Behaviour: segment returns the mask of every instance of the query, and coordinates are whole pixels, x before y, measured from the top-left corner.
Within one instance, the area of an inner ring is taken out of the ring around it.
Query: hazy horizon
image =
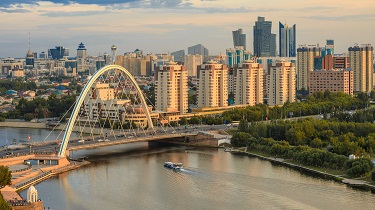
[[[272,32],[278,35],[278,22],[297,25],[297,45],[319,44],[324,47],[326,39],[335,39],[335,53],[347,52],[348,47],[358,44],[374,44],[374,37],[375,31],[372,27],[375,23],[375,2],[368,0],[348,1],[350,0],[330,1],[316,0],[311,2],[292,0],[278,1],[266,0],[262,1],[240,0],[235,1],[227,0],[76,0],[72,1],[64,0],[35,1],[31,0],[1,0],[0,5],[0,23],[4,27],[0,36],[0,57],[25,57],[28,49],[28,33],[31,33],[31,50],[38,53],[62,45],[70,49],[70,56],[75,56],[79,42],[84,42],[89,55],[96,55],[111,51],[110,47],[114,44],[118,47],[118,54],[133,51],[137,48],[141,49],[145,53],[165,53],[180,50],[196,44],[203,44],[213,54],[225,53],[225,49],[233,47],[232,31],[242,28],[247,35],[247,49],[253,52],[253,26],[258,16],[262,16],[273,23]]]

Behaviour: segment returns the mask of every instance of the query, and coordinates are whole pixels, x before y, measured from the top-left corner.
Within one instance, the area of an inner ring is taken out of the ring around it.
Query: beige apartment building
[[[257,63],[253,61],[245,61],[241,64],[240,64],[236,71],[235,88],[235,105],[239,105],[243,104],[254,105],[258,104],[263,103],[263,90],[264,88],[263,83],[264,71],[261,64]]]
[[[296,82],[295,75],[295,67],[293,63],[283,61],[279,61],[269,67],[267,78],[268,86],[268,105],[272,106],[277,105],[283,105],[286,101],[294,102],[296,97],[296,90],[295,86]]]
[[[352,69],[354,77],[354,92],[371,92],[373,89],[373,62],[374,58],[373,51],[373,47],[369,44],[367,45],[362,45],[361,47],[357,46],[351,47],[348,49],[349,53],[349,63],[351,69]]]
[[[297,78],[297,90],[299,90],[303,89],[307,90],[308,86],[308,81],[309,72],[314,70],[314,58],[317,57],[321,56],[321,48],[319,47],[313,46],[310,46],[306,47],[301,47],[297,49],[297,62],[296,66]]]
[[[199,108],[208,107],[223,107],[228,106],[228,69],[227,65],[222,64],[218,64],[218,63],[214,61],[210,61],[205,64],[198,66],[198,94],[197,99]]]
[[[158,111],[169,112],[179,112],[183,114],[188,112],[188,74],[185,66],[179,65],[174,62],[168,62],[163,65],[156,68],[155,77],[156,86],[155,97],[155,106]]]
[[[327,90],[331,92],[342,92],[348,94],[353,95],[353,86],[354,88],[353,80],[354,82],[353,75],[353,71],[351,71],[343,69],[335,69],[331,70],[317,70],[310,72],[310,77],[309,75],[310,80],[309,85],[309,94],[311,95],[316,92],[323,92]]]
[[[184,58],[184,63],[188,72],[188,76],[192,76],[196,77],[197,75],[197,66],[202,64],[203,59],[202,56],[202,55],[195,54],[197,55],[186,55]]]

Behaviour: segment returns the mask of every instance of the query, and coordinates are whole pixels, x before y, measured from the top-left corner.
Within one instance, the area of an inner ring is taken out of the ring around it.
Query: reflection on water
[[[4,127],[0,127],[0,146],[1,146],[14,143],[13,142],[14,139],[16,143],[29,142],[34,142],[49,141],[59,139],[63,139],[64,131],[57,130],[53,131],[52,131],[48,129],[42,129],[22,128]],[[72,138],[76,137],[76,133],[72,132]],[[30,136],[30,141],[29,139]]]
[[[375,209],[375,195],[368,192],[354,190],[338,183],[302,175],[298,172],[282,166],[275,166],[268,162],[255,158],[233,155],[218,149],[195,149],[184,147],[150,147],[145,143],[132,144],[86,151],[81,151],[79,155],[88,156],[92,164],[80,169],[62,174],[57,177],[44,181],[36,186],[40,196],[44,201],[46,206],[55,210],[76,209],[233,209]],[[179,171],[169,169],[162,167],[165,161],[181,162],[185,165],[183,170]],[[25,191],[20,194],[25,197]]]

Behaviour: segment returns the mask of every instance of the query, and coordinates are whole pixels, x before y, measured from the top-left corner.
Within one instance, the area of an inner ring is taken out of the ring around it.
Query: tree
[[[252,139],[250,138],[253,138],[250,134],[242,132],[236,132],[232,137],[231,142],[232,146],[237,147],[243,147],[248,146],[248,145]]]
[[[32,121],[30,120],[34,119],[34,115],[31,113],[26,113],[23,118],[24,118],[25,121]]]
[[[0,166],[0,184],[1,186],[10,185],[11,183],[11,172],[7,166]]]
[[[375,171],[374,169],[371,173],[371,178],[374,183],[375,181]]]
[[[0,209],[5,210],[11,210],[12,209],[7,203],[4,199],[2,195],[1,194],[0,192]]]
[[[239,124],[238,131],[243,132],[247,132],[248,130],[248,121],[244,120],[241,120]]]
[[[181,118],[179,123],[181,124],[179,125],[184,125],[188,124],[188,120],[184,117]]]

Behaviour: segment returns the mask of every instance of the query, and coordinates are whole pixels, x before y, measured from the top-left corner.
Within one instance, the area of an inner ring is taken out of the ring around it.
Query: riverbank
[[[22,128],[26,128],[43,129],[48,128],[45,123],[41,123],[21,121],[16,121],[18,122],[0,122],[0,127],[9,127]]]
[[[285,166],[304,173],[313,175],[322,178],[335,181],[341,183],[342,183],[354,188],[359,189],[371,191],[373,193],[375,193],[375,186],[361,180],[349,179],[345,178],[341,176],[325,172],[310,168],[306,166],[299,165],[287,162],[284,159],[280,158],[272,157],[268,157],[250,152],[238,150],[232,150],[230,151],[232,154],[241,155],[245,155],[253,157],[256,157],[260,159],[269,161],[274,164]]]

